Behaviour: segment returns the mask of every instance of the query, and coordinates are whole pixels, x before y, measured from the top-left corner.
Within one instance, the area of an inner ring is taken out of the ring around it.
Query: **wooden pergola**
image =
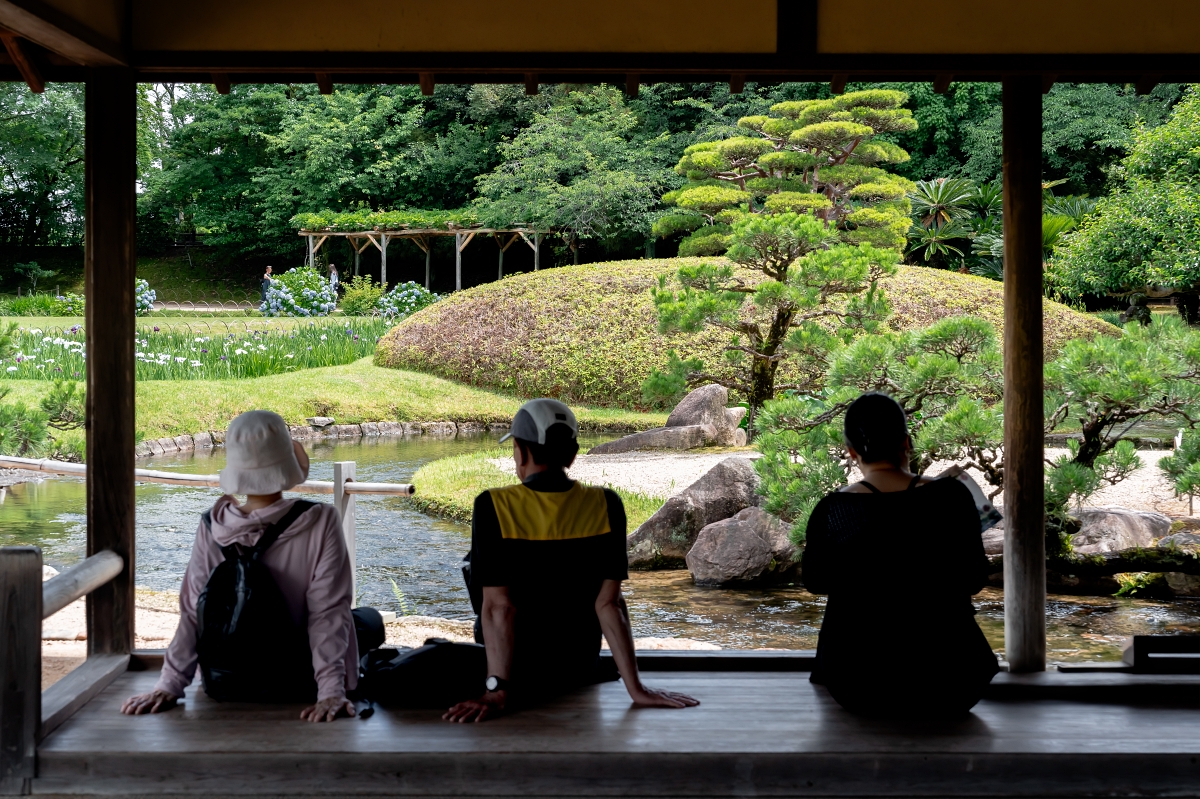
[[[1002,81],[1005,248],[1005,648],[1011,677],[1038,686],[1046,665],[1043,488],[1041,181],[1042,96],[1058,81],[1131,83],[1147,93],[1160,81],[1200,81],[1200,2],[1161,0],[1141,9],[1116,0],[1008,0],[1002,4],[949,0],[927,15],[894,0],[741,0],[734,9],[724,0],[580,0],[463,0],[452,9],[422,0],[344,0],[334,9],[319,0],[0,0],[0,25],[7,58],[0,59],[0,79],[25,82],[36,93],[50,80],[86,83],[87,552],[119,555],[124,570],[87,595],[88,663],[128,662],[134,646],[134,566],[136,83],[205,82],[226,93],[236,83],[308,82],[331,94],[336,83],[411,83],[430,95],[439,83],[516,83],[535,95],[541,83],[608,82],[635,96],[643,83],[725,81],[736,94],[749,82],[827,81],[837,93],[850,81],[927,81],[944,93],[953,81]],[[109,693],[86,708],[72,739],[60,729],[41,752],[33,747],[41,723],[36,690],[14,678],[12,646],[1,657],[0,792],[24,791],[55,773],[45,790],[57,793],[121,790],[120,768],[144,769],[134,792],[336,792],[345,768],[375,769],[379,782],[358,771],[356,792],[457,794],[496,789],[472,780],[500,779],[513,795],[668,795],[670,774],[694,794],[950,794],[1194,793],[1200,725],[1131,712],[1120,718],[1059,705],[1109,742],[1092,746],[1040,724],[1038,712],[987,715],[985,730],[937,739],[903,739],[825,719],[821,707],[796,707],[794,719],[818,719],[808,727],[780,726],[778,713],[799,684],[741,693],[770,739],[753,741],[754,721],[721,704],[706,724],[723,735],[685,746],[678,727],[689,716],[627,716],[620,701],[590,715],[588,732],[562,721],[573,713],[537,715],[442,746],[443,728],[402,740],[406,755],[386,754],[354,727],[333,725],[279,748],[263,749],[284,722],[231,716],[187,750],[179,717],[116,730]],[[78,678],[74,710],[124,672],[100,665]],[[1145,755],[1127,729],[1160,729],[1167,722],[1183,725]],[[252,740],[241,750],[219,748],[242,725]],[[529,738],[540,717],[565,732]],[[797,749],[773,755],[762,748],[782,741]],[[132,749],[104,747],[126,733]],[[23,596],[6,581],[5,602]],[[89,734],[98,748],[80,749]],[[460,24],[487,17],[488,25]]]
[[[436,228],[418,228],[376,229],[356,231],[302,230],[297,234],[307,238],[307,263],[314,266],[317,252],[331,238],[345,238],[355,252],[354,275],[359,275],[359,257],[366,248],[373,245],[381,254],[381,285],[387,287],[387,253],[389,243],[397,239],[411,240],[425,255],[425,289],[431,289],[431,238],[454,236],[455,241],[456,271],[455,290],[462,290],[462,254],[466,247],[476,236],[492,237],[498,247],[498,280],[504,276],[504,256],[507,249],[519,239],[533,250],[535,272],[540,268],[540,246],[544,236],[551,232],[524,227],[511,228],[453,227],[448,229]]]

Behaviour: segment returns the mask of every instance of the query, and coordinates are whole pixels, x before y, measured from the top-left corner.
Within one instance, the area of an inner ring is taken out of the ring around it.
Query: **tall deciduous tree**
[[[493,171],[478,178],[480,221],[503,226],[524,223],[543,229],[552,228],[560,231],[578,264],[580,242],[585,239],[611,240],[627,234],[642,237],[649,233],[657,194],[671,178],[656,151],[654,139],[647,141],[638,136],[639,121],[618,90],[604,86],[585,91],[573,91],[533,117],[529,125],[498,148],[502,161]]]
[[[32,94],[22,83],[2,83],[0,87],[0,241],[8,245],[25,246],[78,244],[81,240],[83,228],[83,165],[84,143],[83,86],[78,84],[48,84],[43,94]]]

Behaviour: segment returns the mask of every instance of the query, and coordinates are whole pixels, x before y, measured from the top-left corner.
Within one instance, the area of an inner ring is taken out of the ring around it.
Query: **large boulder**
[[[636,569],[679,568],[686,565],[685,559],[700,531],[711,523],[729,518],[745,508],[760,505],[760,498],[757,494],[759,479],[749,458],[731,457],[722,461],[682,492],[666,501],[663,506],[629,536],[627,545],[630,567]]]
[[[1179,596],[1200,597],[1200,576],[1170,572],[1164,575],[1166,581],[1173,594]],[[1159,540],[1157,546],[1161,548],[1170,548],[1193,554],[1200,552],[1200,534],[1193,532],[1176,532]],[[1174,526],[1180,527],[1177,521]]]
[[[1117,507],[1102,508],[1083,510],[1075,514],[1082,524],[1080,531],[1071,537],[1070,542],[1074,551],[1080,554],[1094,554],[1118,551],[1135,547],[1152,547],[1155,541],[1168,535],[1172,521],[1166,516],[1157,512],[1138,511]]]
[[[715,440],[716,434],[711,426],[692,425],[690,426],[657,428],[632,434],[591,448],[588,454],[595,455],[624,453],[634,451],[664,449],[684,450],[702,447]]]
[[[709,524],[701,530],[686,557],[686,562],[696,584],[704,586],[720,586],[753,583],[793,576],[798,569],[799,552],[790,540],[788,525],[757,507],[747,507],[728,519]]]
[[[693,390],[679,403],[669,416],[665,427],[637,433],[591,448],[588,454],[614,454],[642,450],[665,449],[691,449],[710,445],[727,446],[745,446],[747,440],[745,431],[738,427],[747,410],[743,407],[727,408],[728,390],[723,386],[709,384]]]

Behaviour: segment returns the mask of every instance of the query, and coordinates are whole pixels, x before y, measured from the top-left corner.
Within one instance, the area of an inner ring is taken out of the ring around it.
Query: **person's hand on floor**
[[[450,708],[443,716],[444,720],[457,723],[478,722],[500,715],[504,712],[507,700],[506,691],[487,692],[477,699],[461,702]]]
[[[334,697],[318,701],[315,705],[305,708],[300,715],[301,720],[312,722],[332,721],[341,715],[352,717],[356,715],[356,711],[352,703],[344,697]]]
[[[162,712],[177,706],[178,698],[163,691],[156,690],[148,693],[132,696],[125,700],[121,708],[121,712],[128,715],[136,715]]]
[[[701,703],[692,697],[681,693],[649,688],[645,686],[630,687],[628,693],[636,706],[643,707],[680,708],[697,706]]]

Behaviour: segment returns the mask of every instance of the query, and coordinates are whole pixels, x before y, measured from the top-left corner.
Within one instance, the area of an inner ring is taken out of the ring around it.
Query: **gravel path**
[[[671,497],[681,492],[719,463],[729,457],[759,458],[759,453],[748,450],[736,451],[714,453],[698,453],[635,452],[605,455],[580,455],[569,471],[571,477],[593,485],[618,488],[651,496]],[[515,465],[511,459],[494,459],[490,462],[509,474],[515,474]]]

